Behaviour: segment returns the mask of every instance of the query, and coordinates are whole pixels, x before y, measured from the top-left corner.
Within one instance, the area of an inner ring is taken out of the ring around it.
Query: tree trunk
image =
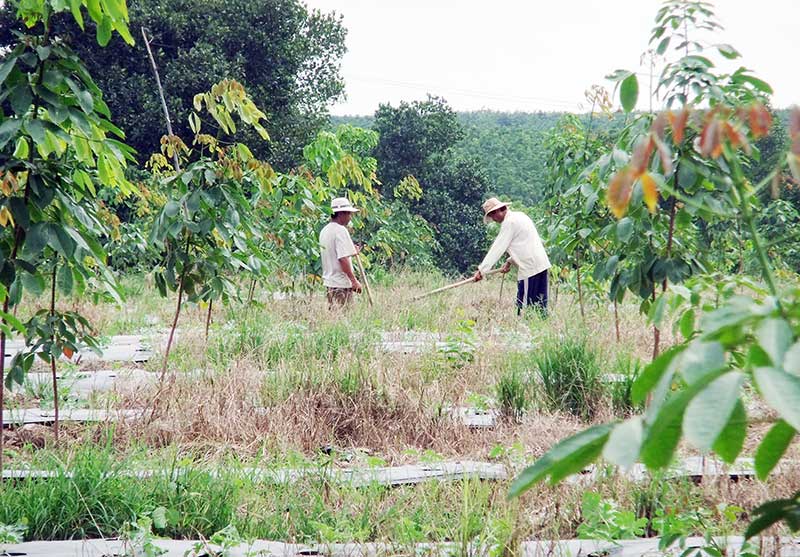
[[[206,342],[208,341],[209,331],[210,324],[212,319],[212,311],[213,299],[209,299],[206,322],[205,327],[205,338]]]
[[[0,332],[0,479],[2,477],[4,466],[4,418],[3,414],[5,402],[5,359],[6,337],[5,329]],[[9,299],[7,294],[3,302],[3,307],[4,317],[7,313],[9,308]],[[5,317],[2,324],[7,325]]]
[[[581,274],[581,267],[578,265],[576,269],[577,281],[577,285],[579,300],[580,311],[582,319],[585,325],[585,313],[583,295],[582,291]]]
[[[143,27],[142,26],[141,31],[154,74],[161,104],[165,119],[167,131],[170,137],[174,135],[172,130],[171,121],[164,94],[156,63],[150,47],[150,43]],[[175,151],[173,155],[173,161],[175,166],[175,170],[179,172],[181,170],[177,151]]]
[[[56,448],[60,447],[59,432],[59,398],[56,362],[57,354],[52,351],[56,347],[55,326],[54,319],[55,313],[56,279],[57,261],[53,267],[52,276],[50,308],[50,312],[52,332],[52,344],[50,358],[54,404],[54,420],[53,429]]]
[[[175,332],[181,311],[183,287],[183,277],[182,275],[179,283],[178,294],[176,309],[168,340],[162,365],[160,383],[163,387],[163,384],[167,369],[169,355],[173,341]]]

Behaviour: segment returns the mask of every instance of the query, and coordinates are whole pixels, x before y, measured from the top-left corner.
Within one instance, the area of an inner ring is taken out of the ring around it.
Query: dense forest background
[[[544,145],[546,136],[566,113],[562,112],[503,112],[484,110],[468,112],[457,112],[457,117],[465,132],[465,137],[455,145],[454,150],[461,155],[478,159],[489,179],[488,192],[493,195],[504,196],[529,206],[542,200],[545,189],[547,152]],[[621,114],[614,114],[610,117],[594,115],[591,126],[596,130],[612,132],[623,127],[625,117]],[[373,128],[373,116],[332,116],[330,123],[332,129],[341,124],[348,124],[365,128]],[[787,109],[776,110],[777,119],[785,130],[790,113]],[[587,127],[590,119],[588,114],[581,114],[580,118]]]

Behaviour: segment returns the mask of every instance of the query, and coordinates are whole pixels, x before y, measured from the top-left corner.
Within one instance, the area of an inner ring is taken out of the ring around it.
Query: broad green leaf
[[[70,0],[70,6],[71,12],[74,18],[83,32],[84,29],[85,31],[83,17],[81,11],[81,7],[82,5],[81,0]]]
[[[796,375],[800,375],[800,341],[798,341],[787,350],[784,356],[783,368],[788,372]]]
[[[641,453],[641,461],[650,468],[662,468],[669,465],[681,436],[681,428],[686,407],[697,394],[724,372],[718,371],[706,375],[670,396],[660,408],[654,418],[646,426]]]
[[[657,47],[656,52],[659,55],[663,55],[666,51],[668,47],[671,37],[668,36],[662,39]]]
[[[0,85],[2,85],[15,65],[17,60],[17,55],[10,55],[0,66]]]
[[[112,21],[107,15],[103,15],[101,22],[97,26],[97,41],[99,45],[103,47],[107,46],[111,38],[113,25],[112,26]]]
[[[728,44],[721,44],[716,46],[721,55],[729,59],[735,59],[740,57],[741,55],[735,48]]]
[[[694,397],[687,407],[683,423],[683,428],[686,439],[704,453],[709,451],[728,422],[739,398],[740,390],[745,378],[744,374],[737,372],[731,372],[721,376]]]
[[[734,77],[735,80],[742,82],[750,83],[756,89],[761,92],[769,95],[774,94],[772,87],[764,81],[753,76],[748,75],[744,74],[739,75]]]
[[[631,112],[635,107],[638,99],[639,89],[637,75],[632,73],[622,81],[620,88],[620,101],[625,112]]]
[[[22,284],[25,290],[31,292],[34,298],[42,294],[45,288],[45,280],[38,274],[31,274],[24,271],[21,275]]]
[[[796,429],[800,429],[800,377],[796,376],[774,368],[764,367],[755,369],[754,374],[757,385],[767,403],[789,424]]]
[[[615,426],[608,439],[603,449],[603,457],[610,462],[623,468],[627,468],[634,464],[638,458],[641,445],[643,428],[641,416],[635,416]]]
[[[758,477],[762,481],[766,479],[782,457],[796,434],[796,430],[782,419],[773,425],[758,447],[754,459],[756,472]]]
[[[791,327],[784,319],[776,318],[772,318],[763,320],[756,331],[756,338],[764,351],[768,354],[772,361],[773,366],[780,367],[783,363],[785,353],[791,345],[793,340],[793,333]]]
[[[687,347],[684,346],[675,346],[662,353],[646,367],[644,371],[637,377],[633,384],[631,394],[632,400],[636,403],[640,403],[644,401],[649,393],[658,382],[673,360],[677,356]]]
[[[693,383],[703,378],[709,374],[717,371],[726,366],[725,353],[722,344],[716,341],[708,342],[700,340],[691,341],[682,354],[677,366],[677,370],[684,378],[689,383]]]
[[[747,433],[747,415],[743,403],[738,399],[728,422],[718,437],[712,448],[717,455],[725,462],[731,464],[735,461],[743,448]]]
[[[2,149],[17,133],[22,126],[22,119],[16,118],[8,118],[0,124],[0,149]]]
[[[599,456],[614,424],[604,424],[591,427],[558,443],[533,464],[522,471],[515,479],[510,488],[509,497],[516,497],[528,490],[533,485],[549,475],[552,484],[573,473],[579,472],[588,464]]]
[[[71,268],[68,265],[62,264],[57,271],[57,287],[63,294],[68,296],[72,293],[73,283],[73,276]]]
[[[691,339],[692,335],[694,334],[695,328],[695,312],[693,308],[691,308],[684,312],[680,319],[678,323],[679,329],[683,337],[687,340]]]
[[[632,219],[628,217],[624,217],[618,221],[616,227],[617,237],[620,242],[624,244],[628,242],[631,238],[634,230],[633,223]]]

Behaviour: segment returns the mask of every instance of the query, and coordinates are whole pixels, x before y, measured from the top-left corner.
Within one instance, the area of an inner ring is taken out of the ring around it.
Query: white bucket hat
[[[488,214],[492,212],[501,208],[510,206],[510,202],[502,202],[498,199],[494,197],[488,199],[483,203],[482,208],[484,212],[484,224],[489,222]]]
[[[334,198],[331,203],[331,211],[334,215],[339,212],[344,212],[355,213],[360,211],[352,205],[348,198],[342,197],[338,198]]]

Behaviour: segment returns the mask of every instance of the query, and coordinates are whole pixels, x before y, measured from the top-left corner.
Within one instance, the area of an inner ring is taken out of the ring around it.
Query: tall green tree
[[[141,30],[145,28],[152,42],[176,136],[192,136],[187,124],[195,93],[207,90],[223,79],[233,79],[243,84],[255,102],[267,115],[265,126],[273,135],[271,143],[264,142],[251,130],[242,131],[235,139],[251,145],[260,158],[270,160],[278,169],[287,169],[302,161],[302,148],[327,120],[327,106],[343,94],[344,84],[339,72],[340,60],[345,51],[345,30],[339,16],[309,10],[298,0],[266,0],[255,2],[248,0],[133,0],[129,5],[130,29],[137,42],[133,49],[118,38],[112,38],[105,48],[100,48],[90,34],[82,34],[74,22],[63,15],[53,18],[53,29],[69,41],[95,79],[118,125],[125,130],[128,143],[139,152],[140,163],[159,148],[159,138],[166,133],[159,99]],[[19,27],[10,4],[0,9],[0,46],[14,43],[13,31]],[[94,32],[94,23],[87,21],[87,26]]]
[[[455,148],[464,137],[464,131],[454,112],[442,98],[429,97],[426,101],[403,102],[397,107],[381,105],[375,115],[374,126],[380,137],[375,153],[378,161],[378,177],[384,187],[394,187],[409,175],[414,176],[422,186],[423,196],[411,205],[412,209],[434,227],[439,244],[436,256],[439,265],[443,270],[465,272],[479,263],[486,241],[486,232],[481,220],[480,206],[487,192],[489,180],[481,165],[476,159],[457,154]]]

